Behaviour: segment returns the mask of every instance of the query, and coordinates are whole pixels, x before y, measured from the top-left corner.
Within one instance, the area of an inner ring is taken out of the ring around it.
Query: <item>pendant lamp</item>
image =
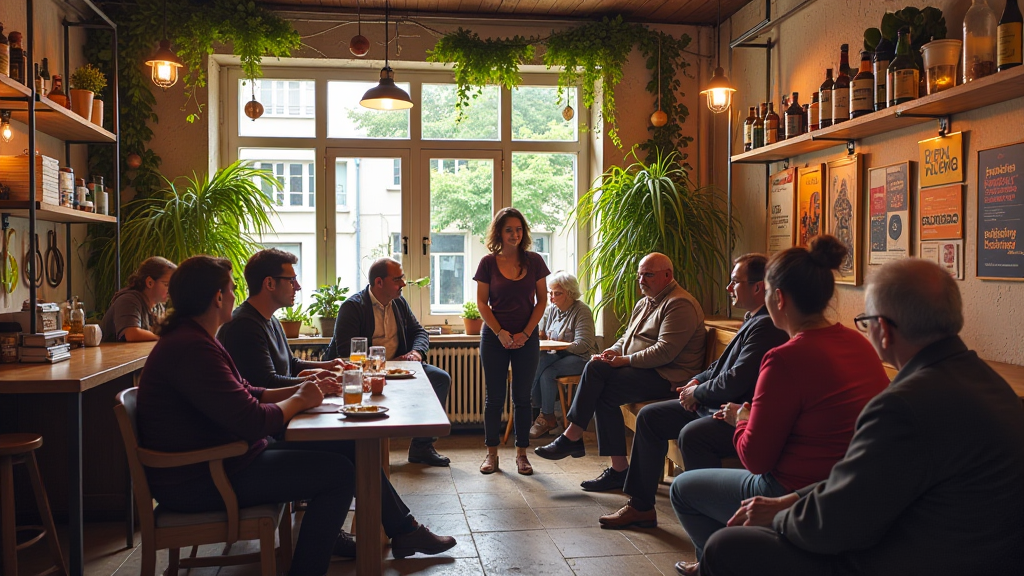
[[[720,55],[720,43],[717,33],[716,35],[717,60],[718,64],[713,75],[706,88],[700,92],[706,96],[708,108],[714,113],[719,113],[724,112],[730,108],[732,95],[736,90],[732,85],[726,76],[724,70],[721,66]],[[720,34],[721,18],[721,0],[718,0],[718,30]]]
[[[386,0],[385,5],[385,66],[381,70],[379,84],[365,93],[359,103],[364,107],[379,110],[399,110],[412,108],[413,104],[408,93],[394,84],[394,72],[389,65],[389,42],[388,38],[389,20],[389,5]]]
[[[166,0],[164,0],[164,30],[163,39],[159,42],[159,47],[152,57],[145,63],[151,67],[151,78],[154,84],[165,90],[175,84],[178,78],[178,68],[182,68],[183,64],[181,60],[170,48],[170,43],[166,33]]]

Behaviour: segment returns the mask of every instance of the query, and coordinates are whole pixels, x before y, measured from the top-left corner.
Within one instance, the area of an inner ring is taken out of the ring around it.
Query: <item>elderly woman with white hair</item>
[[[554,411],[557,389],[556,377],[581,374],[586,363],[598,350],[595,333],[595,323],[591,309],[580,299],[581,293],[577,279],[567,272],[558,271],[547,278],[549,305],[538,327],[542,338],[572,343],[565,350],[547,352],[541,354],[532,391],[533,405],[541,410],[530,430],[530,439],[541,437],[557,427]]]

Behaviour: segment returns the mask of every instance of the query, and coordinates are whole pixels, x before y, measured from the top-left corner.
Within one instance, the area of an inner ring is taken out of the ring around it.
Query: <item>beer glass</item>
[[[342,375],[343,401],[345,405],[354,405],[361,404],[363,396],[363,379],[362,370],[345,370]]]

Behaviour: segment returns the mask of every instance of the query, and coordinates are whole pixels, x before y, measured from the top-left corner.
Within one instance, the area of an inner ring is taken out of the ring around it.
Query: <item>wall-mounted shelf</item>
[[[970,111],[1024,96],[1024,67],[1018,67],[1008,71],[1002,72],[894,107],[887,108],[837,125],[802,135],[798,137],[732,156],[732,163],[763,163],[777,161],[808,153],[843,145],[846,141],[857,140],[931,121],[933,117],[941,117]]]
[[[35,107],[37,130],[59,139],[67,141],[85,143],[113,143],[116,139],[115,135],[66,108],[53,102],[46,98],[37,96]],[[28,98],[31,90],[6,76],[0,76],[0,98]],[[12,119],[28,124],[27,105],[25,101],[12,101],[0,102],[0,107],[12,110]]]
[[[100,214],[86,212],[70,208],[41,203],[36,201],[36,218],[40,220],[63,223],[117,223],[117,217]],[[29,201],[0,200],[0,213],[25,218],[29,217]]]

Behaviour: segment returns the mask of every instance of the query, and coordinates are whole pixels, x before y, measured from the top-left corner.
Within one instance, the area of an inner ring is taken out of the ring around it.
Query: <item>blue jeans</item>
[[[673,509],[694,545],[698,561],[703,555],[704,547],[711,535],[723,528],[745,499],[757,496],[778,497],[792,492],[783,486],[769,474],[756,475],[742,469],[701,469],[688,471],[676,477],[670,488],[670,498]]]
[[[558,394],[556,378],[564,376],[581,375],[587,360],[577,355],[561,351],[551,353],[541,352],[536,374],[532,390],[533,405],[540,408],[542,414],[553,414],[556,399]]]
[[[530,399],[531,386],[535,378],[539,354],[539,339],[536,329],[523,346],[517,349],[506,349],[495,334],[485,325],[482,331],[480,345],[480,356],[484,371],[486,392],[484,417],[485,435],[485,446],[494,447],[499,445],[501,417],[504,408],[509,368],[511,367],[512,376],[511,391],[513,406],[513,417],[517,447],[528,447],[532,415]]]

